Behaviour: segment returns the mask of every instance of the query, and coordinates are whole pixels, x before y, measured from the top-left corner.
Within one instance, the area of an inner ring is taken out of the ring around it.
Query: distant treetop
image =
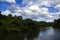
[[[1,10],[0,12],[1,14]]]

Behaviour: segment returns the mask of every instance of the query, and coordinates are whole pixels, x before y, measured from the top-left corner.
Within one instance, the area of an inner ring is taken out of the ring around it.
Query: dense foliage
[[[55,28],[60,28],[60,18],[56,20],[55,19],[53,26]]]
[[[15,16],[13,18],[11,14],[10,14],[7,16],[1,14],[1,11],[0,13],[0,31],[3,32],[10,32],[8,33],[15,32],[26,32],[24,33],[29,32],[36,31],[37,32],[40,28],[44,27],[51,26],[52,23],[48,23],[43,21],[40,22],[34,21],[31,19],[25,19],[23,20],[22,16],[17,16],[19,17]]]

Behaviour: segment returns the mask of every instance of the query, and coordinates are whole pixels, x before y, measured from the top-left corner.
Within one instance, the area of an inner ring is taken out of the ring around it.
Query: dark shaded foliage
[[[43,27],[46,27],[51,26],[51,23],[46,23],[48,22],[42,21],[40,22],[34,21],[31,19],[27,19],[23,20],[22,16],[17,16],[19,17],[15,16],[13,18],[11,14],[10,14],[7,16],[1,14],[1,11],[0,13],[0,31],[4,31],[9,32],[9,33],[13,31],[16,32],[29,32],[33,30],[37,30],[38,28],[38,30]]]
[[[56,20],[55,19],[53,26],[55,28],[60,28],[60,18]]]

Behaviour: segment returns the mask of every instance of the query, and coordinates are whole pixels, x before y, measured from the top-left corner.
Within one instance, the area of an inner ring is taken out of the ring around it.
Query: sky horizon
[[[0,10],[4,16],[5,15],[12,14],[12,16],[16,16],[14,15],[18,16],[22,16],[24,19],[29,18],[37,21],[41,21],[52,22],[55,20],[53,19],[58,19],[60,14],[60,1],[58,0],[0,0]]]

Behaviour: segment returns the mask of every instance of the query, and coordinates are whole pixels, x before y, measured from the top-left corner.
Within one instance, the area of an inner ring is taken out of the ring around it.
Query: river
[[[23,33],[21,33],[13,34],[15,33],[11,34],[5,33],[0,33],[0,40],[60,40],[60,29],[58,29],[51,27],[45,27],[47,28],[43,28],[39,31],[41,32],[30,34],[30,35],[26,37],[27,36]],[[32,34],[33,36],[34,37],[31,36]],[[36,36],[36,37],[35,38],[35,36]],[[29,39],[29,37],[30,37],[30,38]]]
[[[39,36],[33,40],[60,40],[60,29],[55,29],[51,27],[49,27],[44,29],[47,29],[39,33]]]

